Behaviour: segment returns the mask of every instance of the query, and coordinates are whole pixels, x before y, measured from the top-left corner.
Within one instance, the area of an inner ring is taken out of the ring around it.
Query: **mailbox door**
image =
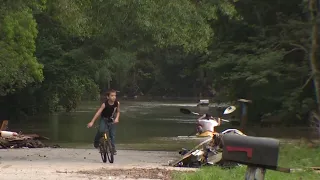
[[[238,162],[244,164],[255,165],[267,167],[276,167],[278,164],[279,144],[279,140],[274,139],[270,138],[257,137],[247,136],[242,136],[230,134],[226,134],[222,136],[223,148],[223,159]]]

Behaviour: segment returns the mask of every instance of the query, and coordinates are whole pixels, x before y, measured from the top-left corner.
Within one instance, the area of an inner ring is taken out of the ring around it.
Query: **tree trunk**
[[[312,32],[312,44],[310,58],[310,66],[312,71],[314,87],[315,91],[316,101],[318,106],[317,110],[319,114],[320,111],[320,83],[319,70],[317,62],[318,56],[317,52],[318,50],[318,24],[317,20],[319,15],[319,0],[310,0],[309,5],[309,9],[311,14]]]

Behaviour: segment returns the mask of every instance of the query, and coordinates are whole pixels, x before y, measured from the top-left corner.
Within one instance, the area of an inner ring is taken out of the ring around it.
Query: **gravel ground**
[[[175,159],[178,157],[178,153],[174,152],[152,151],[139,151],[119,150],[117,155],[115,157],[115,161],[113,164],[107,163],[102,163],[100,155],[96,149],[58,149],[42,148],[40,149],[16,149],[0,150],[0,173],[1,179],[10,180],[57,180],[64,179],[68,180],[97,179],[117,179],[121,180],[140,179],[157,179],[170,180],[172,171],[193,171],[194,169],[175,168],[167,166],[169,160]]]

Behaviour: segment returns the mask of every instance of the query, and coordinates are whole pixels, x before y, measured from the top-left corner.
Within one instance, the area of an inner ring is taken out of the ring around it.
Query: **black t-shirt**
[[[107,100],[104,104],[105,104],[105,107],[101,114],[102,118],[114,118],[116,113],[118,110],[118,101],[115,101],[113,105],[110,105]]]

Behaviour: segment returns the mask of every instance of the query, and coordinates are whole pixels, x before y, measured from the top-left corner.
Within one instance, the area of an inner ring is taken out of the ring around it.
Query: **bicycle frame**
[[[108,139],[109,135],[108,135],[110,132],[110,125],[114,124],[112,123],[114,122],[106,122],[106,119],[105,121],[105,125],[103,133],[103,137],[106,141]]]
[[[113,163],[114,161],[113,152],[113,148],[110,139],[108,139],[109,137],[108,133],[110,133],[110,130],[112,122],[105,122],[105,126],[103,132],[103,134],[101,134],[100,143],[99,143],[101,158],[102,156],[102,161],[105,163],[107,160],[108,159],[110,163]]]

